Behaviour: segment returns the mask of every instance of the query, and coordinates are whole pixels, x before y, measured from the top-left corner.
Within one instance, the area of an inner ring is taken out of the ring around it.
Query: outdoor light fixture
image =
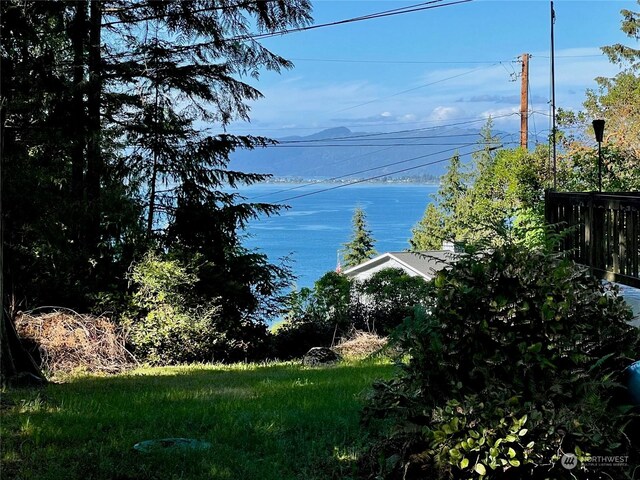
[[[605,125],[605,120],[601,119],[597,119],[592,122],[596,140],[598,143],[598,188],[599,192],[602,192],[602,159],[601,144],[603,140],[604,129]]]

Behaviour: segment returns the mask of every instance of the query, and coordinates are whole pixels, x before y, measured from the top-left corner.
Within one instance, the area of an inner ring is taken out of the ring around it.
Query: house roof
[[[437,251],[407,252],[388,252],[373,258],[356,266],[344,270],[343,274],[350,277],[353,277],[361,273],[394,260],[408,270],[427,279],[431,279],[439,271],[445,268],[460,255],[450,251],[442,250]]]

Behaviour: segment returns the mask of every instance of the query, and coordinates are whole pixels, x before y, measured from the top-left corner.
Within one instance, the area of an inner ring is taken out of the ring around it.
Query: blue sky
[[[284,35],[263,40],[267,48],[295,62],[295,68],[280,74],[264,72],[258,81],[250,80],[266,97],[252,104],[251,124],[233,123],[228,130],[234,133],[248,133],[281,137],[287,135],[307,135],[326,128],[346,126],[356,131],[388,131],[426,127],[478,120],[477,127],[489,115],[493,115],[496,128],[517,132],[519,124],[520,63],[517,58],[523,53],[530,53],[530,131],[546,136],[549,127],[550,69],[550,2],[546,0],[475,0],[468,3]],[[636,0],[604,1],[555,0],[556,103],[559,108],[580,108],[586,88],[595,88],[594,77],[613,76],[618,70],[601,53],[600,46],[616,43],[632,43],[620,30],[620,9],[638,10]],[[420,1],[344,0],[317,0],[313,2],[315,23],[324,23],[412,5]]]

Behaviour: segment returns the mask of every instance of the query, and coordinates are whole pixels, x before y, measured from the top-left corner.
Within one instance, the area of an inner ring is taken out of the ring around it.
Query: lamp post
[[[605,120],[601,119],[597,119],[592,122],[596,140],[598,143],[598,188],[599,192],[602,192],[602,159],[601,144],[603,140],[603,136],[605,124]]]

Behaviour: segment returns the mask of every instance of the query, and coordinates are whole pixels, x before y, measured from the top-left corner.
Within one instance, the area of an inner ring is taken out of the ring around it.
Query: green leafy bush
[[[276,333],[274,340],[275,356],[281,359],[300,357],[313,346],[327,346],[341,338],[347,337],[354,331],[375,332],[384,336],[401,324],[404,318],[411,313],[415,305],[423,301],[432,287],[420,277],[411,277],[400,269],[384,269],[376,273],[364,282],[358,282],[335,272],[328,272],[316,282],[313,289],[304,288],[291,294],[286,319]]]
[[[610,478],[626,478],[638,460],[638,448],[631,440],[639,418],[625,403],[624,390],[617,381],[639,351],[638,331],[626,323],[632,314],[613,286],[606,286],[560,255],[528,250],[508,242],[494,251],[465,255],[449,270],[440,272],[433,282],[433,292],[425,309],[418,308],[395,335],[395,342],[408,355],[399,375],[389,382],[377,384],[364,416],[379,436],[363,462],[363,472],[385,478],[597,478],[587,460],[589,455],[628,455],[628,465],[606,471]],[[580,464],[573,471],[562,468],[558,462],[563,453],[576,454]]]
[[[428,297],[432,286],[421,277],[408,275],[404,270],[397,268],[387,268],[374,273],[371,277],[362,282],[355,285],[355,291],[366,299],[366,311],[365,316],[368,327],[382,335],[386,335],[401,324],[404,318],[410,316],[415,306],[423,304]]]
[[[310,348],[318,346],[329,346],[336,337],[348,331],[352,324],[352,311],[351,296],[352,282],[348,278],[333,272],[328,272],[315,282],[313,289],[305,288],[292,292],[289,298],[288,309],[285,320],[275,333],[273,341],[273,356],[283,360],[302,357]]]
[[[133,312],[126,322],[130,332],[129,340],[137,357],[152,364],[168,364],[221,361],[235,361],[265,356],[266,352],[266,340],[269,336],[265,325],[249,321],[237,322],[226,321],[219,305],[214,302],[202,305],[194,305],[189,293],[199,278],[178,261],[149,253],[131,269],[130,278],[137,288],[133,296]]]

